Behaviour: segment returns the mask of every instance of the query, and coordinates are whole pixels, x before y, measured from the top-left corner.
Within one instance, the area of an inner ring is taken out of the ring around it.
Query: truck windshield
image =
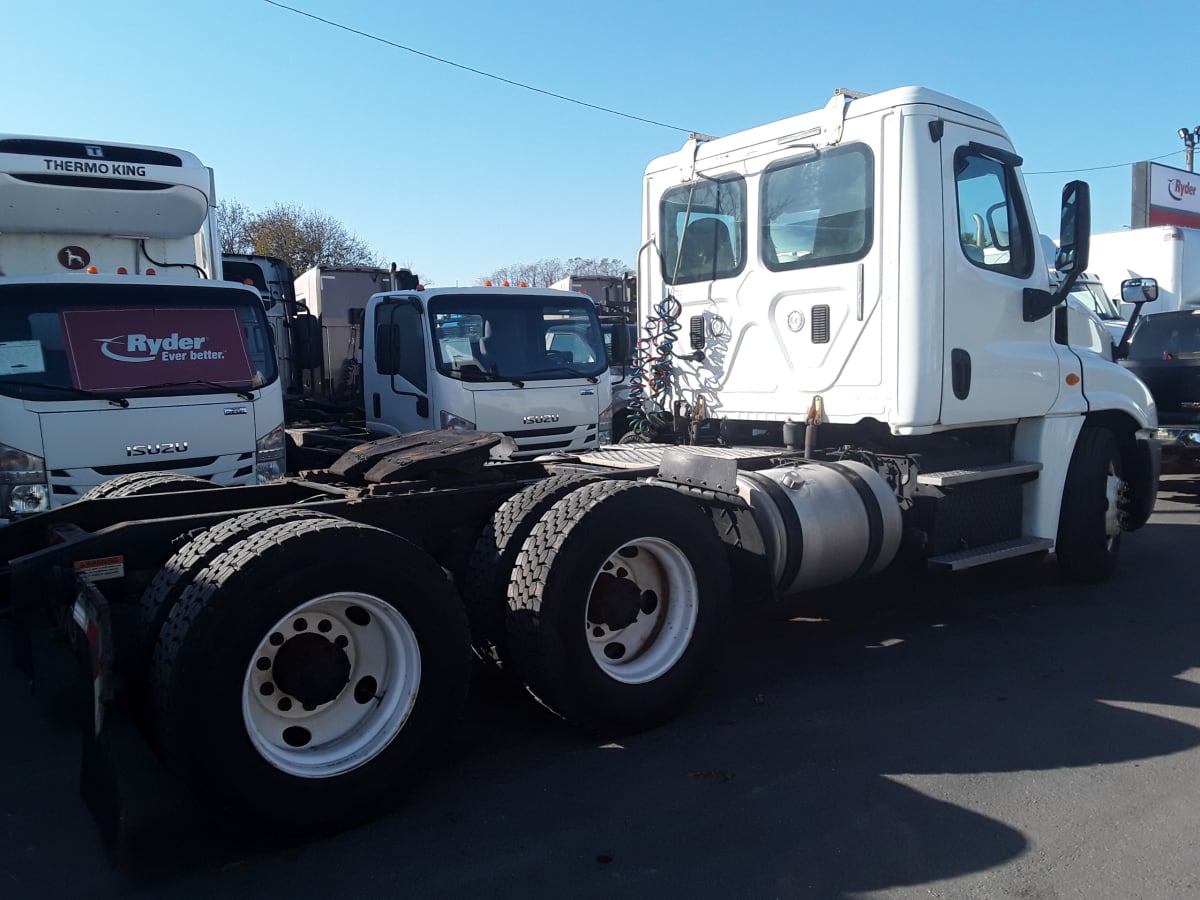
[[[1080,301],[1088,308],[1094,311],[1100,319],[1107,321],[1119,320],[1122,318],[1113,301],[1108,296],[1103,286],[1095,282],[1077,282],[1070,292],[1070,296]]]
[[[465,380],[547,380],[574,377],[596,378],[607,371],[608,363],[600,326],[593,307],[588,300],[502,292],[494,294],[438,295],[429,302],[437,369],[441,374]]]
[[[173,396],[243,391],[268,385],[278,377],[262,301],[243,289],[169,284],[112,284],[81,280],[76,284],[36,283],[0,285],[0,394],[29,400],[66,401],[81,397]]]

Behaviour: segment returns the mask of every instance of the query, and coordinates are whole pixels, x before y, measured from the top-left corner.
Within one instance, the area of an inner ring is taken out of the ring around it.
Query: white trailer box
[[[317,266],[306,271],[295,279],[295,297],[297,304],[317,318],[320,324],[323,368],[306,388],[306,393],[336,399],[361,398],[361,391],[357,376],[357,356],[361,343],[361,327],[367,302],[373,294],[416,287],[408,281],[415,278],[406,268],[393,271],[384,268],[366,267],[337,267]]]
[[[1120,298],[1120,283],[1127,278],[1150,277],[1158,279],[1159,297],[1151,311],[1156,312],[1200,306],[1200,230],[1167,225],[1092,235],[1089,268],[1099,276],[1111,297]],[[1122,304],[1122,312],[1127,317],[1133,309],[1129,304]]]

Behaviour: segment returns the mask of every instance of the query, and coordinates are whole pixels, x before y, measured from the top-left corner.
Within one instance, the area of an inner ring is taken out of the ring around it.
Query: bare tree
[[[565,261],[557,258],[540,260],[536,262],[515,264],[498,269],[489,275],[478,279],[481,284],[489,280],[497,285],[506,281],[513,285],[517,285],[523,282],[532,287],[547,287],[569,276],[575,277],[583,276],[619,277],[629,268],[621,260],[604,258],[598,259],[576,257]]]
[[[303,208],[295,204],[280,204],[255,214],[235,199],[222,204],[220,211],[220,224],[222,251],[228,253],[246,253],[278,257],[287,261],[298,274],[315,266],[384,266],[383,258],[332,216]]]

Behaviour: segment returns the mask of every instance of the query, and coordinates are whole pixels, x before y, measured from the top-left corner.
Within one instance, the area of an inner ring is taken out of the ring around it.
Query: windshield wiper
[[[590,375],[568,364],[561,364],[553,367],[535,370],[525,373],[527,375],[550,374],[564,371],[573,376],[587,379],[591,383],[596,384],[599,380],[599,376]]]
[[[248,401],[255,399],[253,393],[244,389],[231,387],[207,380],[188,380],[184,381],[170,382],[143,386],[138,390],[148,390],[196,385],[204,385],[209,386],[220,392],[233,393]]]
[[[121,408],[127,408],[131,405],[128,400],[122,397],[112,397],[96,392],[80,388],[52,383],[27,380],[20,380],[0,379],[0,385],[9,385],[56,390],[66,392],[78,397],[93,399],[101,399]]]
[[[469,370],[459,369],[452,369],[444,373],[449,377],[463,381],[474,382],[489,382],[497,379],[497,376],[492,373],[486,372],[477,367],[473,367]]]

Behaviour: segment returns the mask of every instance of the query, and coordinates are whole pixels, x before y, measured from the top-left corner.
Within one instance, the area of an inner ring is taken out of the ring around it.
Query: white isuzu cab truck
[[[608,353],[593,302],[581,293],[549,289],[494,287],[438,288],[374,295],[367,304],[363,371],[367,429],[383,434],[401,434],[428,428],[503,433],[513,438],[515,459],[553,452],[582,452],[609,443],[613,421]]]
[[[283,474],[282,403],[269,331],[260,297],[252,289],[221,282],[212,172],[190,153],[171,149],[69,139],[0,135],[0,455],[0,519],[5,521],[74,500],[105,482],[105,490],[154,490],[167,483],[251,484]]]
[[[1071,344],[1067,295],[1086,262],[1089,232],[1087,185],[1072,182],[1064,192],[1057,269],[1067,277],[1053,293],[1012,143],[985,111],[926,89],[904,88],[865,98],[838,93],[825,109],[719,139],[694,140],[646,169],[641,263],[640,381],[630,390],[637,442],[523,460],[491,456],[505,432],[518,414],[538,431],[573,411],[596,417],[609,376],[592,309],[582,295],[454,289],[379,293],[367,305],[363,363],[371,418],[382,425],[415,411],[435,428],[355,446],[330,466],[264,485],[83,501],[0,528],[0,603],[11,600],[18,664],[35,673],[46,608],[64,623],[91,679],[83,787],[100,819],[123,828],[126,780],[154,770],[125,736],[151,733],[165,763],[201,797],[276,828],[319,827],[356,820],[389,803],[414,781],[463,708],[471,657],[501,665],[547,708],[593,734],[647,729],[668,719],[692,698],[724,636],[723,613],[733,600],[769,603],[817,587],[877,573],[896,582],[913,576],[894,559],[953,569],[1052,550],[1069,579],[1096,582],[1112,573],[1123,532],[1143,525],[1154,506],[1158,469],[1155,406],[1145,386],[1103,352],[1103,325],[1091,317],[1096,349]],[[531,452],[545,436],[514,430],[519,448]]]

